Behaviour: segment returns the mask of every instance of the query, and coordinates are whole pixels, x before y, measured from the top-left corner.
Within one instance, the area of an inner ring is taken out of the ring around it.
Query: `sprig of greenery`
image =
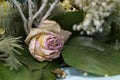
[[[11,37],[6,37],[8,38],[1,39],[0,42],[0,46],[3,46],[1,47],[0,48],[0,60],[5,61],[5,64],[3,65],[10,67],[11,71],[13,69],[17,69],[22,65],[17,58],[17,56],[21,54],[17,49],[22,49],[21,45],[20,45],[17,43],[21,41],[19,39],[21,38],[19,37],[15,38]]]
[[[2,3],[0,4],[2,4],[0,8],[0,12],[3,12],[3,15],[1,13],[0,16],[1,16],[3,17],[0,17],[0,27],[4,28],[5,30],[5,35],[10,36],[23,36],[25,34],[23,24],[23,22],[16,7],[13,5],[13,3],[7,1],[5,2],[4,0],[4,4]],[[25,11],[27,6],[26,6],[25,2],[23,5],[22,3],[22,10]]]

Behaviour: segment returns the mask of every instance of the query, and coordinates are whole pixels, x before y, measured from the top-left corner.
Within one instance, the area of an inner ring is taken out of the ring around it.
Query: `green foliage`
[[[71,66],[79,69],[85,71],[96,74],[101,75],[112,75],[119,74],[120,72],[119,66],[120,66],[119,62],[120,60],[119,58],[120,56],[118,51],[120,50],[120,43],[119,45],[120,38],[119,33],[120,35],[120,9],[119,11],[120,6],[120,2],[118,1],[117,1],[115,9],[114,9],[109,17],[105,18],[105,22],[102,27],[103,27],[103,32],[100,32],[94,33],[93,37],[99,40],[99,42],[96,41],[88,38],[73,38],[72,40],[68,41],[67,45],[64,48],[62,52],[63,57],[66,63]],[[58,22],[61,26],[64,29],[72,31],[73,35],[74,35],[78,36],[74,33],[72,28],[74,24],[76,24],[82,21],[83,21],[84,16],[84,12],[80,11],[76,11],[74,12],[70,12],[64,13],[60,15],[58,15],[52,18],[54,20]],[[114,43],[115,41],[119,41],[117,42],[111,46],[104,43],[102,42],[108,42],[111,41]],[[112,70],[113,68],[114,70],[114,71]],[[103,48],[103,52],[102,50]],[[72,60],[73,59],[75,60]]]
[[[22,54],[16,49],[22,49],[21,45],[20,45],[17,43],[21,41],[19,39],[21,38],[17,38],[7,37],[8,38],[4,38],[0,40],[0,47],[1,45],[0,50],[0,60],[5,61],[5,64],[3,65],[10,67],[10,69],[18,69],[21,65],[21,64],[17,58],[16,56]]]
[[[72,39],[67,43],[67,44],[63,50],[62,53],[62,55],[64,59],[67,64],[80,70],[88,72],[99,75],[113,75],[120,74],[120,52],[119,52],[113,48],[111,46],[101,42],[97,41],[92,38],[86,37],[76,37]]]
[[[113,45],[112,43],[112,47],[118,51],[120,51],[120,43],[117,39]]]
[[[84,16],[84,12],[81,10],[78,11],[66,12],[56,16],[51,19],[54,20],[58,23],[60,24],[58,25],[60,25],[62,29],[67,30],[72,32],[72,36],[70,37],[74,36],[76,36],[80,35],[79,32],[75,31],[73,31],[73,26],[74,24],[78,24],[78,23],[83,21]]]
[[[78,24],[79,22],[83,21],[84,13],[84,12],[80,10],[80,11],[67,12],[60,15],[58,15],[52,18],[54,20],[58,22],[62,28],[63,29],[73,31],[73,26],[74,24]]]
[[[0,63],[0,80],[55,80],[56,78],[56,76],[50,71],[52,70],[60,66],[59,65],[59,64],[53,61],[54,62],[39,62],[34,59],[30,54],[28,48],[29,47],[26,47],[18,45],[19,39],[20,38],[6,37],[7,36],[23,36],[21,37],[26,36],[24,32],[23,23],[22,19],[21,18],[17,8],[12,4],[14,3],[9,2],[9,8],[7,12],[7,15],[3,17],[5,18],[0,18],[2,22],[2,29],[4,26],[5,32],[5,38],[1,39],[0,44],[1,48],[0,46],[0,58],[1,62]],[[24,3],[22,5],[21,3],[21,7],[24,13],[25,9],[26,11],[27,5],[28,4]],[[2,65],[4,65],[10,67],[10,69],[17,69],[17,72],[16,70],[12,70],[12,71]],[[57,6],[56,8],[54,11],[59,12],[57,10],[59,10]],[[28,13],[25,13],[26,17],[28,17],[27,14]],[[55,15],[50,15],[50,17],[53,17]],[[21,47],[25,48],[24,49],[23,51]],[[23,65],[25,66],[20,66]],[[51,12],[53,13],[55,12]],[[17,77],[16,75],[17,73]],[[36,76],[37,75],[39,76]]]
[[[9,2],[7,8],[8,6],[8,11],[5,13],[7,13],[5,17],[1,20],[5,21],[2,23],[5,23],[1,25],[5,28],[5,33],[6,31],[5,35],[8,36],[16,36],[14,37],[18,36],[16,37],[21,36],[25,36],[24,28],[22,19],[21,18],[17,8],[12,4],[14,3]],[[21,7],[23,11],[25,11],[27,6],[25,5],[27,4],[21,4]]]
[[[46,66],[47,64],[48,66],[48,62],[40,62],[36,60],[31,56],[27,46],[24,45],[23,47],[24,49],[23,50],[19,50],[21,54],[18,58],[20,62],[27,66],[29,68],[27,69],[33,70],[37,70],[42,68]]]
[[[31,71],[29,71],[26,67],[22,67],[22,68],[16,71],[15,70],[13,71],[9,70],[8,68],[3,66],[1,62],[0,65],[0,80],[31,80],[31,75],[32,75]]]
[[[52,70],[53,70],[59,67],[59,63],[55,61],[57,61],[58,60],[54,60],[51,62],[40,62],[34,59],[30,54],[27,47],[24,45],[23,48],[25,49],[21,49],[17,50],[22,54],[19,56],[18,57],[19,61],[24,64],[23,65],[23,66],[20,67],[19,70],[12,70],[12,71],[5,67],[4,67],[2,62],[0,62],[0,80],[56,80],[56,76],[53,72],[52,74]]]
[[[13,5],[13,3],[9,2],[5,2],[0,4],[3,4],[1,5],[0,6],[0,12],[3,12],[3,14],[0,14],[0,38],[5,32],[4,38],[1,38],[0,42],[0,46],[3,46],[1,47],[0,48],[0,60],[4,61],[6,63],[3,65],[10,67],[10,69],[17,69],[22,65],[17,58],[19,54],[20,55],[21,53],[16,49],[21,49],[21,46],[17,43],[21,41],[19,39],[21,38],[14,38],[9,36],[15,36],[13,37],[18,36],[16,37],[20,36],[24,37],[25,36],[24,32],[23,23],[18,11],[17,8],[16,9]],[[26,8],[25,4],[22,4],[22,6],[23,12]]]
[[[2,65],[2,63],[0,63],[0,80],[56,80],[56,74],[55,76],[52,72],[53,69],[55,69],[54,65],[56,65],[51,63],[51,61],[46,67],[38,70],[34,70],[32,71],[27,68],[24,66],[22,66],[19,70],[15,71],[16,70],[12,71],[11,71],[7,68]]]

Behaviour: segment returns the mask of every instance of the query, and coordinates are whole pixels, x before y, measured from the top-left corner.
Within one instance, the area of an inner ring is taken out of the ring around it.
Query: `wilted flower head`
[[[65,42],[69,37],[71,33],[68,31],[62,30],[60,27],[55,21],[45,20],[40,27],[41,28],[35,28],[31,29],[31,30],[28,36],[25,41],[28,45],[29,43],[29,48],[30,52],[34,58],[35,58],[40,61],[47,60],[51,60],[60,56],[61,49],[62,49]]]

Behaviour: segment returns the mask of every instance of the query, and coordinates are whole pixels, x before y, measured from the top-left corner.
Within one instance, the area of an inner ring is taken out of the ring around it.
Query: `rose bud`
[[[41,25],[39,28],[32,28],[30,32],[25,41],[28,45],[29,43],[29,50],[32,56],[39,61],[47,60],[50,61],[53,59],[54,59],[60,56],[61,51],[65,42],[69,37],[72,34],[68,31],[62,30],[58,24],[54,21],[49,20],[45,20]]]

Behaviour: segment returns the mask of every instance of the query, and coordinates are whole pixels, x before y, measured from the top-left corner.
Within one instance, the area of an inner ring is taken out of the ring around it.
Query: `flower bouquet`
[[[120,47],[120,8],[120,1],[116,0],[1,0],[0,3],[0,80],[60,80],[65,79],[63,80],[68,80],[66,76],[71,75],[65,70],[69,69],[73,71],[78,71],[77,75],[90,76],[97,77],[95,76],[104,77],[114,76],[120,74],[120,51],[119,53]]]

